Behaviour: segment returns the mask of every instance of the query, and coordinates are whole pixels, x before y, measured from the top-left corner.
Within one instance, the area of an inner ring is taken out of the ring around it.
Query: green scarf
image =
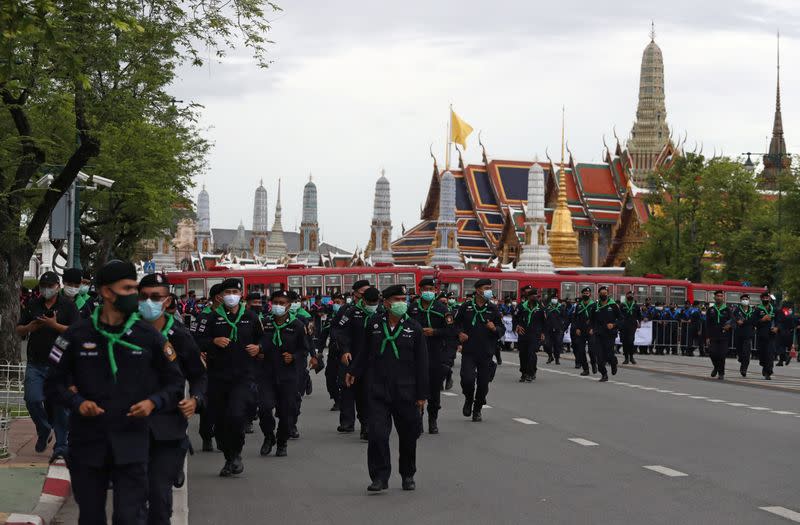
[[[721,310],[715,303],[711,305],[711,308],[716,311],[717,315],[717,324],[721,324]],[[723,308],[724,310],[725,306],[723,303],[722,310]]]
[[[745,320],[749,320],[752,315],[754,311],[754,309],[748,306],[747,311],[740,307],[739,310],[742,314],[744,316]]]
[[[484,315],[482,315],[486,312],[489,303],[487,302],[482,309],[478,308],[477,303],[473,300],[471,300],[475,313],[472,320],[472,326],[475,326],[477,323],[477,318],[480,317],[482,322],[485,324],[486,322]]]
[[[161,332],[161,333],[165,338],[169,338],[168,337],[169,332],[173,325],[175,321],[174,317],[172,315],[168,315],[166,323],[164,328]]]
[[[422,304],[421,299],[418,299],[417,303],[420,310],[426,314],[427,320],[427,327],[432,329],[431,313],[440,317],[444,318],[444,314],[434,310],[433,311],[434,301],[431,301],[427,309],[423,308]]]
[[[774,312],[774,308],[772,304],[768,305],[770,309],[768,309],[762,304],[757,306],[757,308],[763,311],[765,316],[766,315],[770,315],[772,317]]]
[[[577,315],[584,314],[586,318],[590,318],[590,311],[591,307],[595,305],[594,301],[590,300],[587,304],[582,301],[579,302],[576,307],[577,309]]]
[[[624,303],[624,306],[627,311],[628,315],[631,316],[633,312],[635,307],[637,306],[635,302],[635,301],[631,303]]]
[[[363,328],[366,328],[369,318],[374,314],[367,311],[363,302],[363,299],[361,299],[355,304],[356,308],[362,311],[365,315],[363,326]]]
[[[117,377],[118,369],[114,352],[114,345],[117,343],[132,350],[140,351],[144,350],[140,347],[121,339],[140,318],[139,314],[135,312],[129,316],[122,329],[119,333],[111,333],[99,327],[99,319],[101,306],[97,306],[92,313],[91,318],[94,329],[107,339],[107,348],[112,375],[115,382]]]
[[[75,299],[75,304],[77,309],[79,310],[83,308],[83,307],[87,302],[90,298],[90,297],[87,292],[82,294],[78,294]]]
[[[530,308],[529,303],[530,302],[526,301],[522,303],[523,309],[528,313],[527,322],[528,327],[531,323],[532,315],[536,312],[540,310],[540,307],[538,303],[535,303],[535,307],[534,308]]]
[[[283,347],[283,342],[281,334],[281,331],[291,323],[295,320],[289,316],[286,321],[286,322],[282,324],[278,324],[274,317],[272,318],[275,331],[272,337],[272,341],[275,346],[279,348]]]
[[[390,335],[387,324],[384,320],[383,324],[383,328],[384,338],[381,344],[380,350],[380,354],[383,355],[387,343],[391,344],[394,355],[399,361],[399,350],[395,342],[400,335],[402,331],[402,324],[403,320],[401,319],[396,328],[394,335]]]
[[[227,314],[227,313],[220,304],[215,311],[218,314],[226,321],[231,328],[230,339],[231,341],[236,342],[238,341],[238,323],[242,317],[244,313],[245,309],[242,304],[239,306],[239,310],[235,321],[231,322]]]

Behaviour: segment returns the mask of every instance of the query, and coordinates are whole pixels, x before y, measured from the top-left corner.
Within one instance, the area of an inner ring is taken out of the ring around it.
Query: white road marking
[[[686,393],[672,392],[671,395],[678,396],[690,396],[690,394]]]
[[[787,519],[791,521],[800,523],[800,513],[791,510],[784,507],[776,506],[771,506],[769,507],[759,507],[759,509],[782,517]]]
[[[727,403],[727,405],[734,407],[747,407],[750,406],[744,403]]]
[[[670,390],[660,389],[655,390],[659,393],[672,393],[672,391]]]
[[[754,407],[752,406],[748,409],[759,411],[770,411],[771,409],[767,407]]]
[[[485,404],[487,405],[483,405],[483,408],[488,409],[492,409],[493,407],[491,405]]]
[[[593,442],[585,439],[583,438],[569,438],[569,441],[584,446],[598,446],[598,443]]]
[[[688,396],[692,399],[696,399],[701,400],[709,399],[705,396]]]
[[[726,403],[726,401],[721,399],[708,399],[709,402],[714,403]]]
[[[513,420],[522,424],[529,425],[534,425],[538,424],[538,423],[529,419],[525,418],[513,418]]]
[[[796,415],[796,413],[791,411],[772,411],[771,413],[777,414],[780,415]]]
[[[451,392],[442,392],[442,395],[452,397],[457,397],[458,395],[458,394]]]
[[[651,465],[649,466],[644,466],[643,468],[662,474],[669,477],[684,477],[688,476],[688,474],[660,465]]]

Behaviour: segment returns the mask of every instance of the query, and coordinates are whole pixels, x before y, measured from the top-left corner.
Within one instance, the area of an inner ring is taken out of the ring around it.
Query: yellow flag
[[[461,145],[466,150],[466,141],[469,135],[472,133],[473,129],[470,125],[463,120],[451,109],[451,142]]]

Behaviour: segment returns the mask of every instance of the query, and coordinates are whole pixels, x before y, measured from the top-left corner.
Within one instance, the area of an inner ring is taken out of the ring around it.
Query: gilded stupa
[[[558,196],[557,205],[553,213],[550,231],[548,237],[551,257],[554,267],[576,267],[583,266],[583,262],[580,256],[578,244],[578,237],[573,228],[573,223],[567,200],[566,177],[564,167],[565,132],[564,125],[564,114],[562,108],[562,134],[561,161],[559,169]]]

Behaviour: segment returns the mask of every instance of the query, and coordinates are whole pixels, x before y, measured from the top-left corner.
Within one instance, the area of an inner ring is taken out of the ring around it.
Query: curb
[[[30,514],[12,513],[5,520],[5,525],[46,525],[50,524],[71,494],[71,482],[69,472],[63,459],[59,459],[49,466],[38,503]]]

